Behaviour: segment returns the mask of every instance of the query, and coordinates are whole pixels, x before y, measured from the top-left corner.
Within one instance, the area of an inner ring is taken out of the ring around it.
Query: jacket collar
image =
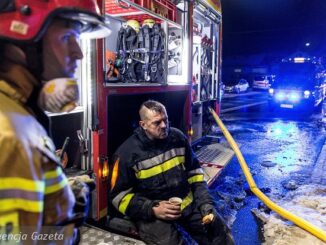
[[[41,83],[37,81],[33,75],[24,67],[18,64],[8,63],[5,68],[7,70],[4,72],[0,70],[0,92],[4,93],[10,97],[23,103],[26,103],[28,99],[31,95],[35,87]]]
[[[36,79],[26,68],[21,65],[16,64],[10,63],[6,63],[5,72],[0,70],[0,92],[4,93],[9,97],[19,102],[24,105],[25,109],[32,113],[48,132],[49,134],[49,122],[48,118],[43,111],[39,108],[37,104],[37,100],[39,92],[41,82]]]
[[[145,146],[149,148],[162,147],[167,144],[170,138],[170,133],[169,131],[169,136],[165,139],[155,139],[153,140],[149,139],[144,130],[140,127],[138,127],[134,132],[139,139]]]

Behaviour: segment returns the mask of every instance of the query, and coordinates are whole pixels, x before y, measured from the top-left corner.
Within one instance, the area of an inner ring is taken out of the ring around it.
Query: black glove
[[[84,175],[82,176],[78,176],[69,178],[68,181],[76,200],[75,206],[73,211],[75,215],[73,219],[76,223],[76,227],[80,226],[85,220],[86,219],[88,215],[89,203],[89,195],[91,190],[95,188],[95,184],[94,180],[90,179],[88,175]]]
[[[211,214],[215,215],[217,213],[215,208],[212,204],[206,203],[207,204],[203,204],[200,206],[200,210],[202,217],[203,217],[207,215]]]
[[[200,207],[200,212],[202,216],[202,223],[205,225],[209,224],[215,220],[215,219],[218,215],[215,208],[212,204],[206,203],[207,204],[202,204]]]
[[[200,211],[203,218],[203,222],[201,222],[205,225],[214,224],[211,228],[212,229],[208,229],[210,234],[208,235],[213,235],[215,238],[212,244],[219,244],[234,245],[235,243],[230,229],[223,219],[217,212],[215,208],[212,204],[207,203],[200,206]],[[205,222],[205,217],[207,217],[207,219]],[[209,216],[209,215],[214,215],[210,217]]]

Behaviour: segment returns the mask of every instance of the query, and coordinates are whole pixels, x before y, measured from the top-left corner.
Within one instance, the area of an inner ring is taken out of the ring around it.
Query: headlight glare
[[[300,99],[300,95],[298,93],[292,92],[289,96],[289,100],[295,102],[299,100]]]
[[[285,94],[282,92],[278,92],[280,93],[276,93],[275,97],[277,98],[275,99],[282,100],[285,98]]]
[[[309,98],[310,94],[310,91],[309,90],[305,90],[304,93],[304,98]]]

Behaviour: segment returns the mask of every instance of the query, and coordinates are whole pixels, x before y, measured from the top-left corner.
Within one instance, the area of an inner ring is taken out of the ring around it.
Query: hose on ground
[[[216,122],[220,128],[223,134],[233,150],[238,160],[242,170],[249,185],[251,191],[269,208],[277,213],[284,218],[292,222],[303,229],[325,242],[326,242],[326,232],[305,220],[293,214],[279,206],[268,198],[264,193],[262,193],[256,185],[248,167],[242,154],[233,138],[221,120],[212,108],[208,108],[213,117]]]

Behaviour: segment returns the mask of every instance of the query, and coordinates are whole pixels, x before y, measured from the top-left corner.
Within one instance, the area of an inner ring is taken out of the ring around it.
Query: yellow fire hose
[[[326,242],[326,232],[310,223],[303,219],[293,214],[279,206],[272,201],[264,194],[258,189],[254,181],[247,165],[244,159],[242,154],[233,138],[226,128],[221,120],[212,108],[209,108],[210,113],[211,113],[234,152],[237,157],[243,172],[251,190],[259,199],[263,201],[266,206],[277,213],[284,218],[292,222],[303,229],[309,232],[318,238],[325,242]]]

